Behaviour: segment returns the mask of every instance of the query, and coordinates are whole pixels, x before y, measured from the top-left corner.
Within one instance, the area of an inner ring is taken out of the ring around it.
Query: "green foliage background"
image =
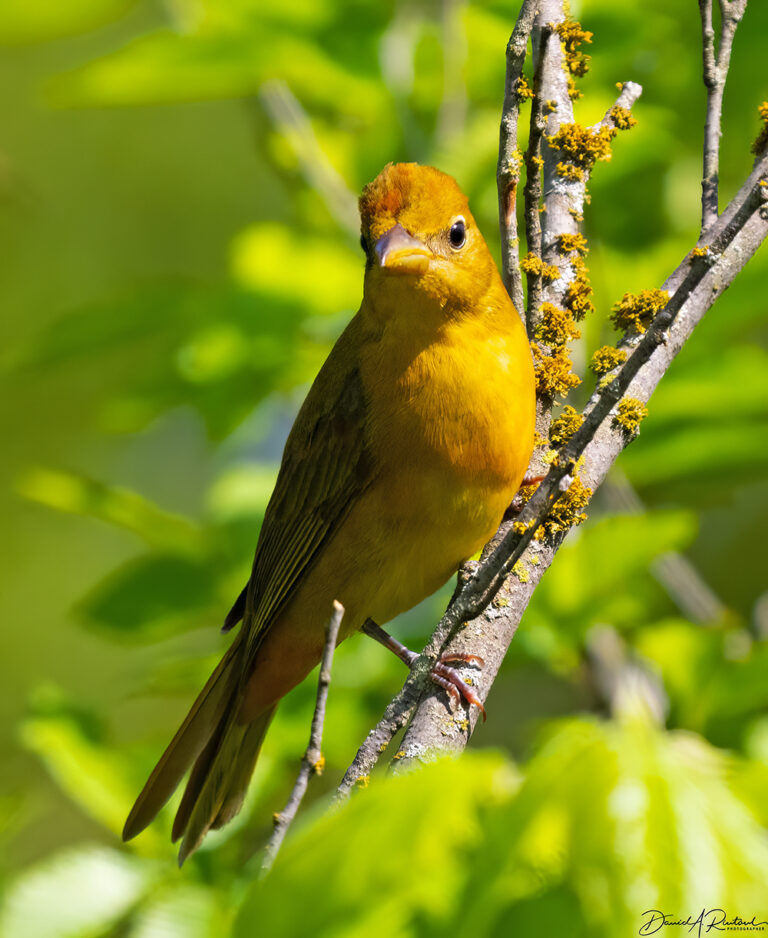
[[[132,799],[227,641],[215,629],[244,581],[289,422],[322,359],[359,301],[363,265],[349,221],[353,194],[389,160],[429,161],[457,176],[496,251],[495,161],[506,43],[519,7],[515,1],[367,3],[355,0],[5,0],[0,7],[0,218],[2,478],[3,684],[0,700],[0,933],[9,938],[179,938],[226,935],[433,935],[464,923],[475,936],[635,934],[648,907],[682,916],[715,906],[768,919],[765,872],[768,867],[768,613],[764,543],[768,512],[768,254],[764,248],[706,319],[655,395],[641,434],[619,463],[646,508],[627,514],[603,492],[586,527],[574,532],[537,592],[490,700],[490,718],[462,760],[398,780],[379,775],[345,810],[327,815],[325,798],[403,677],[401,665],[365,639],[352,640],[337,653],[325,741],[328,767],[269,879],[255,887],[259,848],[291,782],[309,729],[312,679],[282,704],[243,814],[177,873],[168,836],[171,814],[125,848],[117,837]],[[697,237],[703,99],[696,0],[572,0],[573,12],[596,34],[576,116],[592,122],[612,103],[617,80],[644,84],[635,130],[616,141],[613,163],[597,167],[586,225],[597,308],[576,358],[613,339],[606,313],[623,292],[659,285]],[[749,170],[757,104],[768,96],[764,65],[768,6],[753,0],[737,37],[725,105],[722,193],[726,200]],[[663,686],[670,703],[664,727],[631,698],[609,715],[593,690],[585,652],[594,626],[608,624]],[[658,576],[658,559],[684,552],[723,604],[714,621],[692,621]],[[395,633],[418,648],[446,600],[441,593],[394,625]],[[302,107],[313,136],[279,125],[264,102],[284,99],[287,87]],[[324,195],[313,174],[323,158],[337,175]]]

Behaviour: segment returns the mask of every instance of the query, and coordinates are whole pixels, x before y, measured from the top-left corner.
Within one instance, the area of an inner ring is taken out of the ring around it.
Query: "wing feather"
[[[257,547],[251,576],[246,591],[243,615],[246,630],[242,677],[246,680],[255,654],[268,628],[322,548],[356,501],[375,477],[366,442],[366,399],[355,356],[356,343],[352,339],[353,330],[360,327],[355,318],[349,325],[318,375],[300,411],[287,441],[274,491],[267,508]],[[237,602],[227,621],[239,611]]]

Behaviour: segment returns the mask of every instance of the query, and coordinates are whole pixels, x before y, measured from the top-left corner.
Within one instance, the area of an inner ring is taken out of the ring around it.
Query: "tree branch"
[[[761,184],[768,176],[768,156],[764,156],[726,211],[707,234],[712,254],[704,258],[686,257],[664,284],[672,297],[641,339],[626,339],[623,346],[634,349],[610,385],[592,395],[584,423],[561,452],[558,466],[554,466],[519,517],[521,522],[533,522],[523,535],[510,526],[500,532],[498,545],[442,619],[427,649],[430,655],[435,651],[480,653],[487,663],[476,679],[476,693],[484,702],[533,592],[561,544],[562,536],[550,543],[533,540],[533,533],[549,510],[568,471],[583,457],[580,477],[593,491],[603,480],[620,452],[631,441],[611,417],[616,404],[625,392],[645,403],[701,318],[733,280],[768,235],[768,202],[764,195],[767,187]],[[450,751],[461,751],[469,740],[478,712],[461,713],[458,719],[447,712],[444,699],[426,687],[402,743],[400,765]],[[519,560],[525,575],[521,579],[508,575]]]
[[[288,829],[294,820],[307,789],[312,774],[320,774],[324,762],[321,751],[322,737],[327,700],[331,679],[331,668],[340,626],[345,610],[339,602],[334,601],[332,614],[327,625],[324,649],[320,667],[316,700],[311,727],[310,738],[294,786],[283,811],[275,815],[273,831],[264,853],[261,870],[264,875],[270,870],[279,851]]]
[[[499,155],[497,173],[502,261],[502,278],[509,294],[519,314],[524,318],[524,300],[519,262],[519,237],[517,221],[517,194],[520,177],[521,159],[518,144],[518,129],[520,98],[519,93],[528,41],[538,8],[538,0],[524,0],[514,29],[506,50],[506,71],[504,99],[500,129]]]
[[[486,662],[483,671],[474,674],[477,694],[484,702],[533,592],[563,541],[564,534],[536,539],[541,524],[569,486],[570,476],[578,462],[581,481],[593,490],[603,481],[620,452],[632,439],[615,420],[617,404],[626,392],[644,404],[701,318],[734,279],[768,234],[768,154],[764,154],[728,207],[700,240],[697,250],[688,254],[663,285],[671,297],[642,335],[626,335],[620,346],[628,353],[625,362],[600,383],[587,404],[582,425],[558,453],[558,458],[515,522],[504,522],[470,575],[461,576],[452,601],[396,700],[390,705],[384,719],[363,744],[342,785],[341,795],[349,791],[356,780],[368,775],[395,733],[414,712],[398,754],[398,766],[465,748],[477,718],[477,710],[452,714],[446,709],[444,696],[427,679],[431,665],[441,653],[481,653]],[[574,226],[581,214],[589,170],[565,179],[555,170],[547,173],[548,147],[545,151],[545,224],[542,236],[544,260],[556,246],[560,225]],[[627,82],[616,103],[592,132],[616,122],[617,109],[628,109],[641,92],[640,86]],[[570,275],[567,263],[558,258],[563,290]],[[561,0],[541,0],[541,18],[554,2],[561,9]]]
[[[723,96],[729,67],[733,40],[736,29],[744,14],[748,0],[720,0],[721,26],[719,46],[716,54],[712,12],[713,0],[699,0],[702,34],[703,62],[703,79],[707,92],[707,99],[703,156],[702,197],[702,233],[714,223],[719,211],[719,150],[720,146]]]

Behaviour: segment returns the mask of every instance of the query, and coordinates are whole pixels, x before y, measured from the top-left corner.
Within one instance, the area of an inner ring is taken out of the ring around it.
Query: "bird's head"
[[[365,187],[360,198],[361,244],[366,256],[365,293],[378,306],[399,305],[409,298],[419,297],[449,314],[477,309],[499,277],[491,255],[470,211],[467,199],[453,178],[431,167],[412,163],[388,164],[372,183]]]

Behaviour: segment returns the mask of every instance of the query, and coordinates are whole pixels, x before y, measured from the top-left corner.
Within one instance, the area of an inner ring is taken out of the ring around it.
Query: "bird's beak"
[[[432,254],[423,243],[410,235],[400,224],[396,224],[377,240],[375,247],[375,252],[380,266],[397,273],[412,274],[422,274],[427,271]]]

